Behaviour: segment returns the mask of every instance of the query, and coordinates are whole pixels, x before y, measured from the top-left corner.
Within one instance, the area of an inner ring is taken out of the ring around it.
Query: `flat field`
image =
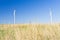
[[[60,40],[60,24],[0,24],[0,40]]]

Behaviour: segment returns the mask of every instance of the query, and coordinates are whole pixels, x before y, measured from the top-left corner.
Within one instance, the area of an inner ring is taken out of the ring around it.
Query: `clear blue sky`
[[[23,23],[29,23],[31,21],[33,23],[49,23],[50,22],[50,18],[49,14],[50,12],[49,8],[53,9],[52,10],[53,16],[53,22],[55,22],[59,23],[60,21],[60,0],[0,0],[0,24],[13,24],[13,12],[15,8],[16,12],[16,24]]]

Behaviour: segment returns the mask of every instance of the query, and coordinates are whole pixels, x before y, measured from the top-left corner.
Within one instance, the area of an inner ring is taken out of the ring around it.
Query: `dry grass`
[[[1,24],[0,27],[0,40],[60,40],[60,25],[58,24],[52,24],[54,25],[46,24],[14,24],[16,25],[10,24],[11,25],[5,24]]]

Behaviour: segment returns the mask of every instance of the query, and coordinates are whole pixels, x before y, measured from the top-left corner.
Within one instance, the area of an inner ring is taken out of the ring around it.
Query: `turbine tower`
[[[14,10],[14,25],[15,23],[15,18],[16,10]]]
[[[50,7],[50,22],[52,25],[52,9]]]

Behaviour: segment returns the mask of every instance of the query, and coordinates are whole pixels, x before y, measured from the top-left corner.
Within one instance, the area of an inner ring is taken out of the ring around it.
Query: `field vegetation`
[[[60,40],[60,24],[0,24],[0,40]]]

